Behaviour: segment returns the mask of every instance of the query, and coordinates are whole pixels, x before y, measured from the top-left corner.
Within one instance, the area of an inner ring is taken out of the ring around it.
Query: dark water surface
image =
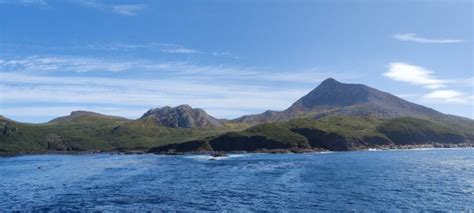
[[[432,149],[430,150],[370,151],[303,154],[256,154],[234,155],[218,160],[209,160],[208,156],[198,155],[174,156],[146,155],[116,155],[104,154],[82,155],[41,155],[0,158],[0,207],[1,211],[16,210],[112,210],[205,210],[281,211],[352,210],[474,210],[474,149]]]

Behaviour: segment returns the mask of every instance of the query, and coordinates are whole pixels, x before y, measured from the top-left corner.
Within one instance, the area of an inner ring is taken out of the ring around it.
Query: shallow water
[[[154,155],[116,155],[104,154],[82,155],[41,155],[0,158],[0,210],[57,210],[61,211],[74,210],[146,210],[150,209],[163,210],[243,210],[256,211],[361,210],[474,210],[474,149],[430,149],[425,150],[375,151],[342,152],[303,154],[254,154],[236,155],[211,161],[209,156],[199,155],[170,156]]]

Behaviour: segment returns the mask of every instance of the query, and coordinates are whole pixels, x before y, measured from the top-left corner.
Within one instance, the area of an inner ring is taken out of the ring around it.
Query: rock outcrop
[[[179,105],[181,106],[173,107],[165,106],[165,107],[154,109],[148,111],[139,119],[146,120],[152,119],[156,124],[168,127],[179,128],[215,128],[224,127],[223,123],[219,120],[207,114],[204,110],[197,108],[193,108],[188,105]]]

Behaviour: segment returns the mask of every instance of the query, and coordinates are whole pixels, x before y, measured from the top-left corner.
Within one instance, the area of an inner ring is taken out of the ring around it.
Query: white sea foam
[[[193,155],[185,156],[185,158],[193,159],[198,160],[223,160],[232,158],[245,157],[250,156],[247,154],[231,154],[231,155],[215,157],[210,155]]]

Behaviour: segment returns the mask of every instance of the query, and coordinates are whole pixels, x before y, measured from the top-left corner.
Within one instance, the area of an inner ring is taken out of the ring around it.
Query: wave
[[[231,155],[221,156],[217,157],[209,155],[195,155],[185,156],[184,158],[199,160],[224,160],[232,158],[247,157],[251,155],[247,154],[229,154]]]

